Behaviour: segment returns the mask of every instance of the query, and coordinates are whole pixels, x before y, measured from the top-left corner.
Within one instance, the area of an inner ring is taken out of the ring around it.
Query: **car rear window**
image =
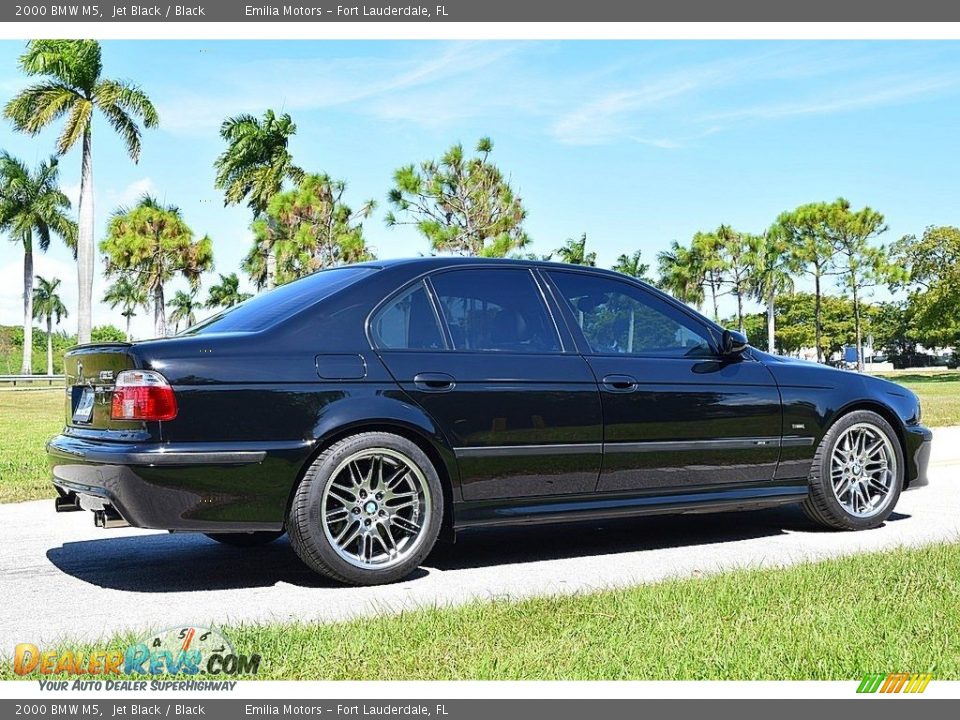
[[[335,268],[321,271],[261,294],[222,312],[184,331],[181,335],[233,332],[254,332],[262,330],[339,291],[377,270],[379,268],[365,266]]]

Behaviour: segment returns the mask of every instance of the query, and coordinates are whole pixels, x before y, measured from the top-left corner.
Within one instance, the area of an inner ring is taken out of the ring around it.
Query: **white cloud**
[[[845,87],[841,90],[832,90],[800,100],[750,106],[724,112],[705,115],[702,119],[714,122],[721,120],[770,120],[805,115],[819,115],[860,110],[912,101],[955,89],[960,85],[960,79],[953,75],[929,77],[903,76],[887,77],[865,86]]]
[[[77,327],[76,309],[78,301],[76,264],[69,258],[69,251],[64,248],[51,246],[49,253],[34,253],[34,274],[48,278],[60,278],[59,293],[69,312],[68,316],[60,325],[58,329],[75,334]],[[0,324],[20,326],[23,320],[23,259],[18,247],[8,242],[0,258]],[[109,282],[103,277],[98,264],[94,279],[93,296],[93,325],[112,324],[122,329],[125,323],[119,309],[114,310],[100,301]],[[132,326],[135,336],[149,338],[152,334],[152,321],[149,312],[141,310],[133,320]],[[41,326],[40,321],[35,321],[35,326]]]
[[[637,115],[643,111],[654,110],[665,102],[694,90],[699,85],[691,78],[673,77],[651,82],[632,90],[621,90],[609,93],[587,103],[556,121],[551,129],[554,136],[562,144],[581,145],[600,144],[619,137],[633,129],[639,123]]]
[[[107,207],[115,207],[119,206],[128,207],[138,202],[144,194],[156,195],[157,189],[152,179],[148,177],[144,177],[133,181],[123,188],[119,190],[113,189],[108,189],[104,194]]]
[[[748,77],[762,67],[767,54],[758,57],[725,59],[697,64],[666,73],[645,75],[625,85],[584,93],[589,99],[559,117],[552,125],[551,132],[559,143],[573,145],[595,145],[626,138],[649,137],[648,126],[654,126],[666,116],[668,110],[676,111],[678,103],[695,99],[700,95]],[[657,132],[659,146],[680,144],[675,140]],[[630,73],[622,70],[614,75],[621,77]]]
[[[81,186],[79,182],[74,183],[64,184],[60,187],[69,200],[71,204],[71,208],[76,212],[79,206],[79,199]]]
[[[21,325],[23,320],[23,256],[18,247],[7,243],[18,251],[3,252],[5,260],[0,266],[0,324],[11,325]],[[61,279],[60,294],[67,308],[75,308],[77,303],[75,266],[42,253],[34,253],[34,275],[39,275],[49,279],[56,278]],[[73,323],[71,318],[62,324],[63,329],[69,329]]]
[[[20,92],[29,84],[23,75],[14,75],[0,79],[0,95],[5,96],[12,96]]]
[[[881,56],[835,46],[788,47],[695,65],[661,75],[651,74],[632,82],[623,81],[584,93],[580,103],[562,114],[552,124],[551,133],[559,143],[571,145],[598,145],[627,139],[661,148],[677,148],[745,121],[768,122],[796,116],[851,112],[921,100],[960,89],[957,73],[925,67],[922,72],[907,74],[894,62]],[[629,73],[622,71],[615,74],[621,78]]]
[[[647,138],[636,136],[630,138],[640,144],[663,149],[677,149],[683,147],[682,143],[678,140],[664,137],[665,138]]]
[[[186,92],[179,88],[168,95],[157,93],[156,102],[164,130],[179,134],[205,134],[218,128],[225,117],[245,112],[259,114],[268,106],[283,111],[308,110],[349,105],[363,106],[361,110],[376,110],[371,101],[408,92],[416,88],[441,84],[449,90],[449,81],[487,68],[514,54],[520,46],[515,44],[462,42],[442,44],[438,53],[413,55],[416,45],[410,45],[412,55],[402,58],[283,59],[250,61],[223,68],[208,84],[220,90],[209,93]]]

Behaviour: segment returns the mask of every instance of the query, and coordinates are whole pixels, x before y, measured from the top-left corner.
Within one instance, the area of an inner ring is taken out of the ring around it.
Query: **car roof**
[[[584,273],[639,284],[683,312],[694,317],[698,322],[712,328],[715,333],[722,333],[724,328],[718,323],[696,311],[649,282],[642,279],[629,276],[613,270],[591,266],[541,260],[518,258],[488,258],[472,256],[442,255],[372,261],[361,265],[379,269],[395,269],[402,272],[409,278],[447,268],[476,266],[491,267],[539,268],[549,270]]]
[[[574,270],[586,271],[618,277],[626,277],[616,271],[590,266],[550,261],[519,258],[489,258],[473,256],[439,255],[378,260],[354,265],[356,267],[364,266],[378,268],[386,268],[406,266],[426,272],[440,268],[477,265],[485,266],[524,267],[540,267],[545,269]]]

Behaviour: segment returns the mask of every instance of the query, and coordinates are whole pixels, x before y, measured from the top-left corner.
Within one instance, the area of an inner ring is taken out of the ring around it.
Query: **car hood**
[[[754,355],[769,368],[779,382],[784,378],[801,379],[812,384],[834,386],[854,382],[874,392],[891,394],[903,397],[916,398],[916,394],[904,386],[884,378],[862,373],[830,367],[817,362],[791,357],[774,355],[751,348]]]

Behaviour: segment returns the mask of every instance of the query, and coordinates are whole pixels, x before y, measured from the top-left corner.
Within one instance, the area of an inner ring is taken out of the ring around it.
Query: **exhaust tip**
[[[96,527],[107,529],[128,527],[129,523],[111,506],[106,506],[101,510],[94,511],[94,523]]]
[[[55,498],[55,508],[56,512],[73,512],[83,510],[79,503],[79,497],[74,493],[70,493],[66,495],[62,495]]]

